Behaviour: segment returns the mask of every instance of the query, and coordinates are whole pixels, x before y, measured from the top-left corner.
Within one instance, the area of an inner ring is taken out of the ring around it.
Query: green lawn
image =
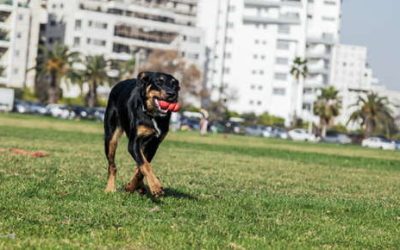
[[[215,135],[202,137],[194,133],[170,133],[152,163],[166,190],[166,196],[157,201],[144,196],[122,192],[107,194],[103,192],[106,182],[106,161],[103,153],[102,124],[92,122],[62,121],[49,118],[0,114],[0,148],[16,148],[47,151],[50,155],[44,158],[34,158],[0,153],[0,249],[19,248],[91,248],[164,249],[194,249],[337,248],[390,248],[395,249],[400,247],[400,152],[392,152],[364,149],[360,147],[298,143],[270,139]],[[126,150],[126,139],[122,139],[117,153],[118,187],[122,187],[132,177],[134,164]],[[9,238],[8,234],[15,234],[15,239]]]

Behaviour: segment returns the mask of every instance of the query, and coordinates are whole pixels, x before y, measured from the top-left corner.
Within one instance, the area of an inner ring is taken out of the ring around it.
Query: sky
[[[362,45],[368,47],[368,60],[370,65],[374,72],[374,75],[385,85],[390,89],[400,90],[400,16],[399,12],[400,8],[400,0],[343,0],[342,17],[341,44]]]

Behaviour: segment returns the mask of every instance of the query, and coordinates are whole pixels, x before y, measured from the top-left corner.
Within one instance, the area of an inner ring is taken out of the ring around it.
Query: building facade
[[[209,53],[207,66],[209,70],[206,78],[209,87],[214,90],[213,99],[226,99],[229,108],[239,112],[254,112],[259,114],[265,112],[285,118],[287,123],[295,117],[310,118],[311,104],[314,100],[316,89],[329,84],[330,68],[332,53],[332,46],[339,41],[341,0],[316,0],[312,1],[302,0],[221,0],[213,2],[213,8],[207,1],[203,0],[203,7],[200,11],[200,24],[206,31],[206,40]],[[297,57],[307,58],[309,66],[309,77],[298,82],[290,75],[293,60]]]
[[[62,0],[48,0],[47,7],[49,19],[46,28],[46,42],[49,46],[55,43],[63,43],[84,55],[102,54],[108,59],[119,61],[128,60],[140,52],[148,52],[155,49],[166,50],[177,50],[186,58],[203,70],[205,50],[203,39],[204,35],[202,30],[196,26],[197,14],[197,1],[193,0],[157,1],[133,0],[71,0],[67,3]]]
[[[359,95],[362,95],[371,91],[375,80],[371,69],[368,64],[368,52],[366,47],[360,46],[338,44],[333,47],[333,52],[330,84],[340,91],[339,94],[342,100],[342,107],[340,115],[336,118],[336,123],[345,125],[347,122],[351,114],[355,111],[356,107],[353,106],[356,102]]]
[[[32,87],[34,83],[34,71],[27,70],[35,66],[38,47],[38,41],[41,1],[37,0],[29,1],[25,0],[4,0],[0,2],[0,68],[1,66],[0,84],[10,87],[20,88],[27,87]]]

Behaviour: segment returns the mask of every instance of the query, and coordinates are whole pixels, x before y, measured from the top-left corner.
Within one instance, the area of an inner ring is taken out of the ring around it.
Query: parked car
[[[396,140],[398,141],[395,141],[397,151],[398,150],[400,150],[400,140]]]
[[[47,114],[47,110],[45,105],[38,103],[30,103],[30,112],[33,114],[45,115]]]
[[[289,138],[295,141],[305,141],[316,142],[320,139],[314,135],[307,132],[306,130],[302,129],[293,129],[294,130],[290,130],[288,133]]]
[[[370,137],[365,139],[364,139],[361,144],[363,147],[376,148],[387,150],[395,150],[396,148],[396,143],[385,138],[381,137]]]
[[[71,117],[71,113],[73,113],[74,112],[70,112],[67,106],[58,104],[48,104],[46,107],[46,108],[51,116],[64,119],[67,119]]]
[[[246,135],[255,136],[263,136],[263,132],[264,132],[266,128],[264,126],[258,125],[253,125],[245,127],[245,133]]]
[[[30,103],[26,101],[20,100],[16,100],[14,101],[13,112],[20,113],[29,113],[31,112],[30,107]]]
[[[345,144],[350,144],[352,141],[352,139],[348,136],[346,134],[334,132],[332,131],[328,131],[326,135],[322,140],[324,142],[330,143]]]

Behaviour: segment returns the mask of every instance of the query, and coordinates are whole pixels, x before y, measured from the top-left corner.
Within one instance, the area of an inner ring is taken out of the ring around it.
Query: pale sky
[[[400,0],[343,0],[342,19],[341,43],[367,46],[369,54],[369,62],[373,70],[376,77],[385,85],[390,89],[400,90],[400,16],[399,12],[400,8]]]

